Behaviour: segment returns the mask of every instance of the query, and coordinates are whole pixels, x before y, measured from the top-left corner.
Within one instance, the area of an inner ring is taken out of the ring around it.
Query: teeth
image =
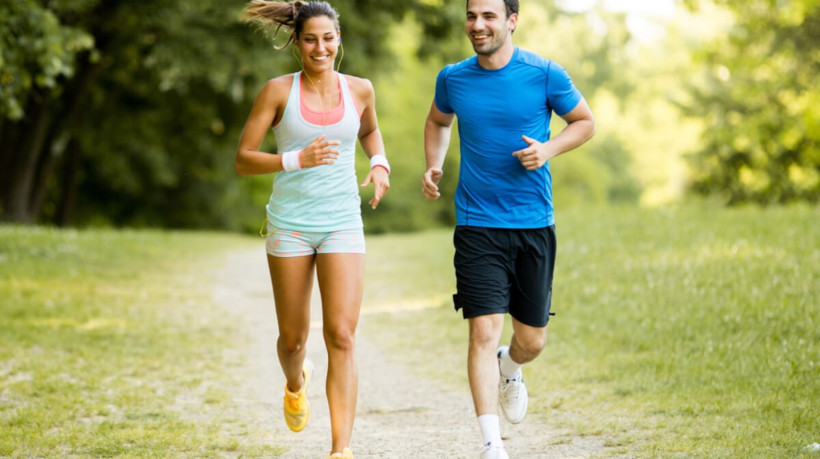
[[[327,59],[329,57],[327,56],[323,56],[321,57],[313,57],[314,60],[322,61]]]

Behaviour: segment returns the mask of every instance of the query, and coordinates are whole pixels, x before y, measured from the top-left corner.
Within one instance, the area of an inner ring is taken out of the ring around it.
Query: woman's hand
[[[375,190],[374,197],[369,202],[373,210],[376,209],[381,199],[388,190],[390,186],[389,181],[389,174],[385,168],[378,166],[372,168],[362,184],[361,187],[365,187],[372,183],[374,184]]]
[[[339,151],[333,147],[339,145],[340,141],[325,141],[325,135],[321,135],[303,149],[301,151],[299,157],[301,168],[310,168],[325,165],[333,164],[338,157]]]

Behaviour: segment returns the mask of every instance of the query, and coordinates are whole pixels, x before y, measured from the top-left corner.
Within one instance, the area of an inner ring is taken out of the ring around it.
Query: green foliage
[[[12,213],[10,201],[17,194],[18,209],[29,206],[33,221],[112,226],[214,227],[255,231],[264,215],[263,209],[272,177],[236,178],[232,170],[232,159],[242,124],[260,87],[269,78],[299,69],[289,51],[275,51],[269,37],[238,21],[243,0],[111,2],[80,0],[51,2],[46,9],[28,0],[9,5],[4,24],[29,24],[28,28],[6,32],[10,46],[2,48],[4,53],[33,61],[47,58],[40,49],[23,46],[39,36],[43,42],[64,43],[73,54],[63,53],[61,72],[48,81],[50,94],[46,99],[30,91],[12,98],[5,85],[2,102],[17,107],[21,120],[0,122],[0,137],[8,147],[0,154],[1,178],[15,185],[0,186],[0,215],[26,221],[26,213]],[[423,169],[423,124],[432,99],[435,76],[443,65],[473,55],[463,31],[464,2],[414,1],[336,1],[346,45],[342,71],[372,79],[376,88],[381,127],[394,170],[391,193],[376,212],[362,205],[367,230],[372,232],[405,231],[454,222],[453,198],[458,174],[458,139],[455,130],[439,201],[426,203],[418,189]],[[621,49],[628,38],[623,15],[602,14],[610,34],[587,34],[589,15],[565,13],[550,2],[528,6],[515,42],[565,64],[594,108],[600,91],[628,98],[635,79],[619,70],[628,57]],[[586,147],[554,167],[568,172],[556,180],[557,193],[566,203],[637,199],[639,183],[630,171],[632,146],[602,122],[599,136],[608,140]],[[545,28],[570,39],[545,42],[541,38]],[[31,188],[18,190],[16,177],[30,176]],[[264,144],[265,151],[276,151],[271,135]],[[363,179],[367,166],[360,155],[359,174]],[[66,31],[78,34],[74,45]],[[38,14],[47,19],[23,21]],[[559,119],[554,131],[564,127]]]
[[[701,193],[719,193],[730,204],[746,202],[777,203],[796,201],[817,202],[820,197],[820,90],[816,87],[820,76],[820,2],[813,0],[782,2],[771,0],[739,1],[728,0],[718,2],[736,13],[736,23],[728,35],[705,50],[700,57],[706,69],[702,84],[694,89],[694,104],[687,109],[696,109],[704,113],[708,129],[704,132],[702,145],[692,159],[694,174],[694,189]]]
[[[33,0],[14,0],[0,4],[0,119],[7,118],[19,121],[24,115],[25,100],[34,93],[41,93],[59,88],[59,80],[72,77],[75,71],[77,54],[93,48],[94,42],[93,37],[83,30],[62,24],[56,15]]]
[[[67,222],[78,224],[247,229],[258,225],[262,203],[248,200],[264,187],[260,179],[238,180],[231,166],[240,130],[259,89],[267,79],[299,69],[289,51],[276,51],[266,36],[238,20],[245,1],[233,0],[113,2],[85,0],[49,3],[47,10],[32,1],[21,1],[5,7],[0,33],[3,40],[2,105],[9,108],[0,119],[0,137],[4,145],[0,162],[9,177],[27,177],[0,187],[0,215],[17,205],[10,219]],[[341,13],[346,49],[344,70],[373,79],[390,60],[385,38],[392,24],[412,12],[426,34],[419,43],[428,44],[447,35],[451,18],[424,2],[347,1],[333,2]],[[14,86],[30,81],[49,85],[54,97],[42,98],[22,86],[26,93]],[[45,70],[21,71],[4,63],[32,66],[45,59]],[[42,48],[50,43],[65,45],[47,55]]]
[[[604,457],[787,458],[817,456],[804,448],[815,442],[820,426],[820,309],[820,233],[816,226],[820,213],[817,208],[806,206],[726,209],[713,203],[655,210],[626,207],[577,207],[557,212],[558,253],[552,310],[557,313],[548,326],[547,348],[525,370],[530,396],[529,415],[569,429],[569,435],[595,435],[610,445]],[[468,385],[466,375],[467,324],[453,308],[450,294],[454,293],[451,231],[369,237],[367,277],[364,312],[372,308],[363,327],[400,362],[410,364],[418,372],[466,392]],[[392,297],[384,293],[396,282],[400,293]],[[436,365],[430,365],[430,355],[437,355]],[[504,336],[511,336],[508,318]]]
[[[267,79],[299,69],[289,51],[275,51],[269,37],[238,20],[244,0],[107,2],[99,0],[13,0],[0,5],[0,219],[75,225],[201,227],[256,231],[262,219],[272,177],[237,178],[231,165],[243,122],[259,89]],[[621,202],[663,203],[678,198],[689,183],[697,192],[722,194],[728,203],[815,201],[820,193],[820,97],[814,83],[818,78],[820,15],[817,0],[691,1],[684,2],[702,15],[677,10],[675,17],[652,22],[667,32],[665,38],[644,42],[635,37],[627,14],[608,11],[602,1],[582,13],[563,10],[553,1],[524,3],[514,43],[564,64],[589,103],[598,123],[598,135],[584,147],[552,162],[557,205]],[[453,224],[452,198],[458,175],[458,139],[455,130],[446,164],[442,199],[426,203],[418,189],[423,168],[423,124],[432,98],[435,75],[443,65],[473,55],[463,30],[464,1],[337,0],[346,48],[341,71],[371,79],[376,87],[379,119],[394,172],[389,196],[375,213],[366,206],[370,191],[363,191],[363,213],[368,231],[383,232]],[[720,23],[710,15],[714,4],[730,9],[737,18],[732,30],[704,48],[703,41]],[[689,171],[681,158],[683,151],[695,151]],[[691,73],[693,57],[707,69],[701,74]],[[276,151],[272,134],[264,145],[265,151]],[[358,172],[362,179],[367,167],[360,153]],[[563,128],[561,120],[554,121],[553,133]]]

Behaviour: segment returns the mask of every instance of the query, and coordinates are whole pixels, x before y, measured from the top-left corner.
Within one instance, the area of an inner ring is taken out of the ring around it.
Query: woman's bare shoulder
[[[374,88],[372,84],[368,79],[344,74],[345,78],[351,91],[358,97],[363,100],[369,100],[374,94]]]

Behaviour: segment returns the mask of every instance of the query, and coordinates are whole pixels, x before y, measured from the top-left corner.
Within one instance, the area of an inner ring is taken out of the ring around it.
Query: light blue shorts
[[[325,232],[303,232],[277,228],[268,221],[267,226],[266,250],[268,254],[278,257],[289,257],[306,256],[324,253],[365,253],[365,240],[362,228],[350,229]]]

